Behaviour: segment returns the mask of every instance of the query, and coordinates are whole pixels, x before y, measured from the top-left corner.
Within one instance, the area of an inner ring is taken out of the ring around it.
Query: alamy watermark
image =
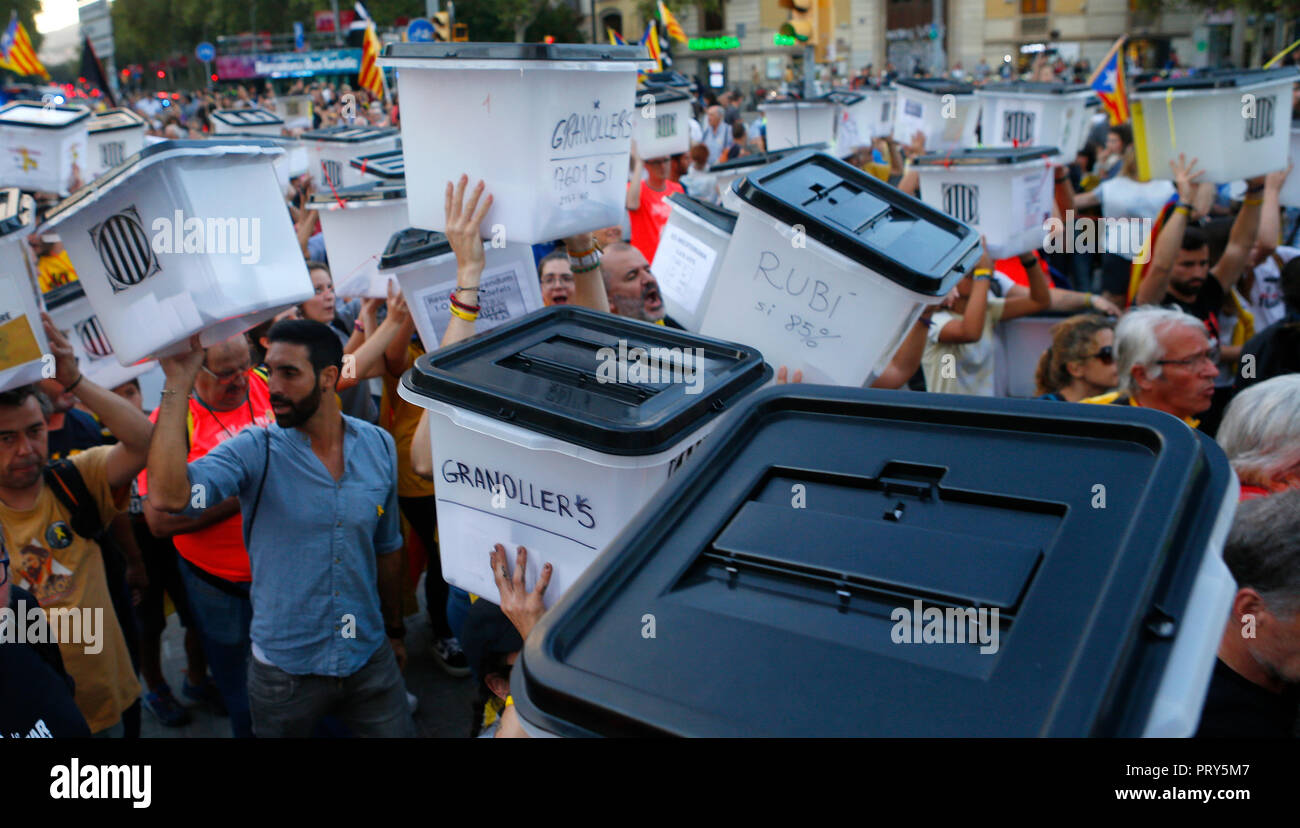
[[[891,630],[891,641],[901,644],[980,644],[980,654],[993,654],[999,650],[999,608],[948,607],[944,608],[933,606],[923,608],[922,600],[913,600],[913,608],[897,607],[891,611],[890,620],[895,622]]]
[[[29,608],[26,601],[20,599],[16,604],[16,609],[9,607],[0,608],[0,645],[36,643],[82,644],[87,655],[96,655],[103,650],[104,608],[75,607],[63,608],[57,607],[43,608],[35,604]]]
[[[1043,247],[1049,254],[1100,253],[1111,253],[1120,255],[1138,264],[1146,264],[1150,259],[1152,250],[1145,244],[1151,236],[1153,221],[1149,218],[1077,218],[1073,209],[1065,211],[1064,220],[1053,217],[1044,222],[1043,229],[1046,234]]]
[[[694,395],[702,392],[705,378],[704,370],[705,356],[702,348],[628,347],[627,341],[620,338],[617,349],[606,346],[597,350],[597,381],[601,383],[636,384],[688,384],[685,393]]]
[[[173,217],[161,216],[153,219],[151,244],[153,251],[160,254],[187,253],[205,254],[239,254],[241,264],[254,264],[260,262],[261,234],[261,217],[209,217],[205,220],[195,216],[186,217],[180,209],[174,211]]]

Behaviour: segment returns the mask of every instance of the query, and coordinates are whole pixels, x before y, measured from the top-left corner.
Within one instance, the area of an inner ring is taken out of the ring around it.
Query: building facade
[[[1174,58],[1183,66],[1256,66],[1300,36],[1300,28],[1294,20],[1232,12],[1175,11],[1154,15],[1139,10],[1136,0],[822,0],[832,16],[834,36],[825,48],[819,74],[823,80],[844,80],[871,64],[877,71],[890,61],[900,73],[909,74],[917,67],[956,67],[972,72],[983,59],[994,72],[1005,61],[1021,72],[1037,53],[1046,52],[1072,63],[1083,58],[1095,66],[1121,34],[1129,34],[1126,56],[1131,65],[1158,70]],[[719,0],[717,11],[707,13],[697,5],[685,6],[676,14],[692,44],[671,43],[675,69],[714,88],[771,89],[790,77],[802,77],[803,48],[779,43],[778,30],[791,14],[775,0]],[[648,22],[636,0],[584,0],[594,43],[607,41],[606,28],[618,31],[631,43],[639,40]]]

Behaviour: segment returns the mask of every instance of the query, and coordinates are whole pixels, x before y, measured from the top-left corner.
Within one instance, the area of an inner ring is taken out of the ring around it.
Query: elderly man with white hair
[[[724,111],[721,106],[715,105],[706,109],[706,123],[702,129],[702,141],[709,150],[708,166],[712,166],[717,163],[722,153],[731,144],[731,127],[724,122]]]
[[[1300,488],[1300,374],[1290,374],[1273,378],[1249,387],[1239,393],[1229,405],[1217,434],[1217,440],[1227,455],[1241,482],[1241,500],[1247,500],[1292,488]]]
[[[1300,704],[1300,490],[1290,490],[1240,504],[1222,555],[1237,585],[1196,736],[1203,738],[1286,738],[1294,736]]]
[[[1218,374],[1218,352],[1199,319],[1178,309],[1144,306],[1131,311],[1122,317],[1115,330],[1115,354],[1118,376],[1118,391],[1085,399],[1084,403],[1104,403],[1139,406],[1163,411],[1181,419],[1190,427],[1195,428],[1200,424],[1195,416],[1209,409],[1213,398],[1215,378]]]

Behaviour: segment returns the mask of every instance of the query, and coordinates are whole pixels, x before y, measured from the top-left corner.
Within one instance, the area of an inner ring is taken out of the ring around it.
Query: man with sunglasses
[[[89,728],[74,699],[74,684],[64,667],[58,645],[47,640],[39,643],[16,641],[16,625],[25,624],[28,610],[39,605],[32,594],[13,585],[10,579],[11,561],[3,540],[0,536],[0,611],[11,614],[6,618],[6,634],[0,638],[0,738],[84,738],[90,735]],[[47,623],[41,613],[39,624]]]
[[[1192,429],[1199,425],[1198,415],[1209,409],[1214,395],[1214,383],[1218,373],[1218,350],[1199,319],[1178,309],[1147,306],[1133,310],[1122,317],[1115,330],[1115,358],[1117,363],[1118,391],[1082,400],[1087,403],[1106,403],[1138,406],[1160,410],[1180,418]]]
[[[149,502],[147,474],[142,472],[137,480],[145,517],[155,537],[171,537],[180,556],[182,577],[220,700],[230,717],[234,737],[249,738],[252,732],[247,686],[252,608],[249,596],[251,572],[237,496],[210,505],[198,518],[159,511]],[[207,348],[188,401],[187,430],[189,450],[186,462],[192,462],[251,425],[264,427],[274,419],[267,382],[253,369],[247,340],[242,334]],[[162,407],[152,412],[151,421],[156,422]]]
[[[626,206],[629,216],[632,245],[641,251],[647,261],[653,261],[659,242],[661,232],[672,210],[667,200],[672,193],[685,193],[682,185],[668,178],[670,158],[666,157],[644,160],[639,155],[634,140],[631,149],[631,158],[633,166],[627,191]],[[643,170],[646,178],[642,180]]]

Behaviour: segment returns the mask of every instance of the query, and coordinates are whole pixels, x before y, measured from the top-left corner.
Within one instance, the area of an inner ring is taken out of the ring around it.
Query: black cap
[[[476,682],[482,682],[490,667],[491,656],[520,652],[523,646],[523,641],[517,630],[497,605],[481,598],[471,604],[461,630],[460,642],[469,665],[473,671]]]

